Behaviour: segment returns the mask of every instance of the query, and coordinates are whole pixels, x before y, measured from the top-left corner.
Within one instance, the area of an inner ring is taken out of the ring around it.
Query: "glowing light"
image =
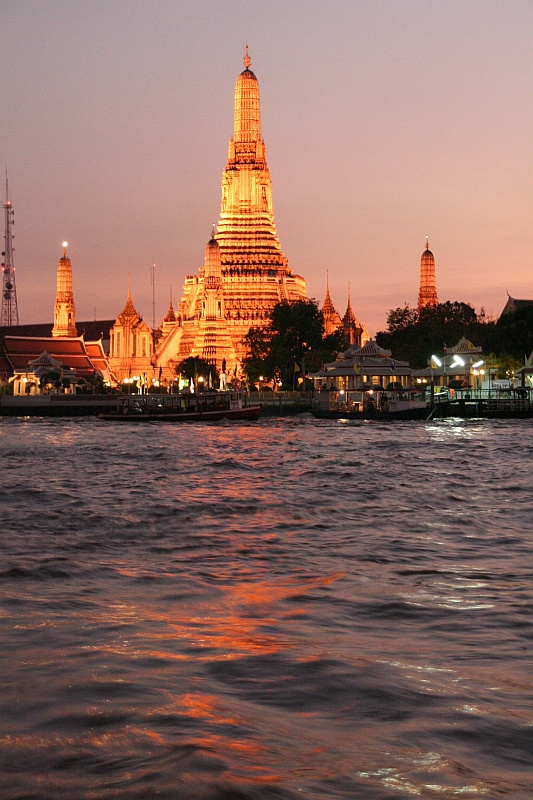
[[[68,242],[67,241],[63,241],[62,245],[65,249],[68,245]]]

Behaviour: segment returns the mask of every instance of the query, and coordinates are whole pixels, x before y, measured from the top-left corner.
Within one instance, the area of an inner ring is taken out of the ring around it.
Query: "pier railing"
[[[533,389],[524,387],[519,388],[461,389],[453,391],[449,390],[435,394],[434,403],[437,416],[462,416],[529,417],[533,415]]]
[[[435,404],[457,401],[496,400],[526,400],[533,404],[533,388],[523,387],[512,388],[470,389],[464,389],[448,390],[440,392],[434,394],[434,400]]]

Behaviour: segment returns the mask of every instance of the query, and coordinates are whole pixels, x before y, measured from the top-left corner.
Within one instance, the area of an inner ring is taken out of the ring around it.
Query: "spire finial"
[[[430,236],[426,235],[426,250],[429,250],[429,237]]]
[[[64,241],[63,241],[62,245],[63,249],[63,257],[66,257],[67,255],[67,250],[68,242]]]
[[[248,69],[251,63],[251,59],[249,55],[249,51],[248,44],[246,44],[245,49],[245,54],[243,60],[243,64],[244,62],[245,69]]]
[[[128,299],[131,299],[131,294],[130,277],[130,273],[128,273],[128,285],[127,283],[128,289],[128,293],[127,295]]]
[[[211,238],[214,239],[215,237],[215,223],[213,223],[212,227]]]

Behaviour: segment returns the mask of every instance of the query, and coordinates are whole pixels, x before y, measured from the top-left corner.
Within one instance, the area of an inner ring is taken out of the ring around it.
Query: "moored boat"
[[[23,395],[5,395],[0,398],[0,416],[35,417],[65,417],[96,416],[108,410],[113,410],[117,403],[117,395],[107,394],[69,394]]]
[[[246,395],[240,391],[229,391],[217,392],[194,393],[182,392],[176,394],[126,395],[118,398],[115,409],[99,414],[100,419],[111,421],[156,421],[181,422],[231,420],[257,420],[261,410],[260,405],[248,405]]]
[[[426,401],[424,394],[419,391],[407,389],[397,390],[385,390],[378,387],[366,390],[344,391],[321,391],[314,398],[312,409],[312,413],[316,418],[327,419],[394,420],[425,420],[431,418],[435,408]]]

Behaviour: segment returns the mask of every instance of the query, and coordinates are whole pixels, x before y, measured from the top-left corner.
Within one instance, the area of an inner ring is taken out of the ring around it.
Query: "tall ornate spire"
[[[234,122],[234,134],[229,144],[228,161],[222,177],[222,195],[220,217],[216,237],[221,249],[222,268],[237,263],[258,266],[263,264],[263,269],[288,271],[287,261],[282,252],[276,232],[272,207],[272,183],[266,160],[265,146],[261,137],[259,85],[255,74],[247,67],[238,77],[235,89]],[[245,65],[250,63],[250,58],[246,49]]]
[[[133,303],[132,299],[130,281],[130,276],[128,273],[127,298],[124,308],[120,314],[118,315],[117,320],[123,322],[127,320],[138,320],[142,319],[140,315],[137,311]]]
[[[324,302],[322,306],[322,312],[324,320],[324,330],[326,335],[329,335],[334,332],[337,331],[342,324],[341,318],[335,309],[331,300],[329,289],[329,271],[327,271],[326,278],[326,294]]]
[[[247,154],[255,156],[255,150],[257,143],[261,141],[260,118],[260,101],[258,81],[254,73],[248,68],[251,61],[246,48],[246,54],[244,58],[245,70],[240,74],[236,83],[234,111],[234,140],[236,147],[236,155],[241,157]],[[242,146],[246,143],[255,143],[253,148]]]
[[[218,223],[207,246],[205,261],[197,276],[188,276],[177,310],[178,324],[158,346],[158,356],[167,363],[177,363],[190,355],[201,355],[219,366],[225,359],[227,369],[237,374],[247,353],[246,336],[251,327],[267,327],[270,323],[270,312],[279,301],[291,302],[306,299],[305,279],[292,273],[277,236],[272,205],[272,185],[261,132],[259,84],[250,68],[251,61],[247,45],[244,56],[244,69],[237,78],[234,96],[234,131],[229,143],[227,164],[222,174],[220,215]]]
[[[169,308],[167,314],[164,319],[165,322],[174,322],[176,321],[176,317],[175,312],[173,307],[172,290],[172,285],[170,285],[170,301]]]
[[[420,284],[418,300],[418,310],[429,307],[433,307],[438,305],[438,299],[436,285],[436,276],[435,263],[433,254],[429,249],[429,237],[426,235],[426,248],[421,257],[420,268]]]
[[[347,308],[344,316],[342,322],[345,338],[348,345],[358,344],[358,346],[362,346],[366,331],[357,318],[353,310],[351,303],[351,286],[349,281],[348,288],[348,297]]]
[[[56,298],[54,310],[54,325],[52,331],[52,337],[74,337],[78,335],[75,323],[75,308],[72,284],[72,269],[71,262],[67,255],[67,242],[63,242],[63,254],[58,263],[57,274],[57,285]]]
[[[329,271],[327,271],[326,280],[326,294],[324,302],[322,308],[323,313],[326,314],[337,313],[334,308],[330,295],[329,290]],[[340,317],[339,322],[340,324]]]
[[[224,283],[225,310],[229,318],[234,320],[235,339],[243,340],[251,324],[268,325],[270,310],[281,300],[298,300],[306,297],[305,281],[291,272],[277,236],[272,203],[272,182],[266,159],[266,151],[261,132],[259,85],[256,76],[250,69],[251,59],[246,45],[244,60],[245,69],[236,80],[234,104],[234,132],[229,144],[227,165],[222,175],[220,216],[215,237],[220,247],[221,272]],[[239,345],[239,357],[244,355],[244,345]]]
[[[213,228],[212,235],[206,246],[204,264],[204,282],[207,288],[218,288],[221,284],[221,279],[220,247],[215,237]]]

